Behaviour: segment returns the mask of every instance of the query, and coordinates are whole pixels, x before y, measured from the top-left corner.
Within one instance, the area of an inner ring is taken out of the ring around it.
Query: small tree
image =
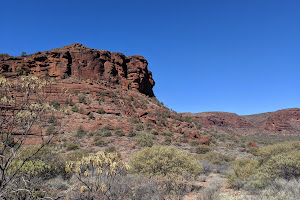
[[[23,169],[24,165],[30,161],[42,148],[50,142],[53,136],[44,137],[42,129],[47,121],[46,115],[54,110],[54,109],[45,102],[48,96],[45,92],[46,86],[48,91],[51,90],[51,82],[39,78],[34,76],[20,76],[13,80],[0,77],[0,197],[6,199],[10,199],[9,195],[14,191],[20,190],[22,188],[16,188],[16,185],[12,184]],[[33,126],[35,131],[35,135],[40,136],[42,139],[41,145],[34,151],[22,158],[21,151],[24,143],[32,132]],[[16,160],[18,160],[18,166],[11,171],[12,164]]]
[[[24,51],[22,51],[21,54],[22,57],[26,56],[27,53]]]

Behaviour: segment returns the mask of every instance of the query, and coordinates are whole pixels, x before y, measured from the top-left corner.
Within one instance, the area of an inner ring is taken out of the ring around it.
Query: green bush
[[[199,141],[197,140],[190,140],[189,144],[192,146],[198,146],[199,145]]]
[[[142,132],[140,133],[139,134],[137,138],[136,136],[137,145],[143,147],[152,147],[154,143],[153,138],[154,136],[150,134],[147,134]]]
[[[50,125],[46,130],[46,135],[55,135],[59,133],[56,131],[54,126],[52,125]]]
[[[101,135],[104,137],[108,137],[112,136],[112,134],[110,130],[105,130],[104,133],[103,131]]]
[[[230,175],[229,180],[230,185],[233,186],[240,182],[247,182],[242,185],[249,188],[262,187],[266,186],[274,181],[274,180],[279,179],[291,180],[291,179],[300,177],[300,142],[283,142],[285,143],[274,144],[260,149],[257,153],[259,160],[253,160],[245,159],[239,160],[233,163],[234,167],[234,173]]]
[[[101,107],[99,108],[98,109],[97,113],[100,114],[105,114],[106,113],[104,109]]]
[[[143,124],[137,124],[135,127],[136,132],[137,131],[141,131],[145,129],[144,128]]]
[[[155,129],[153,129],[149,132],[153,135],[159,135],[159,132]]]
[[[80,126],[77,131],[75,136],[77,137],[81,137],[85,135],[86,133],[86,131],[82,128],[84,127]]]
[[[106,147],[104,151],[107,153],[117,152],[117,150],[115,146],[108,146],[110,147]]]
[[[92,112],[90,112],[88,116],[89,118],[90,119],[94,120],[95,118]]]
[[[54,115],[50,115],[48,118],[48,123],[52,124],[54,126],[59,126],[60,125],[60,121],[59,123],[58,121]]]
[[[73,151],[67,154],[66,157],[66,161],[77,161],[81,159],[82,157],[87,156],[88,156],[89,152],[86,150],[77,150]]]
[[[125,134],[122,129],[119,128],[115,130],[114,133],[116,135],[120,137],[125,136]]]
[[[247,152],[251,153],[252,155],[257,156],[259,155],[259,149],[255,147],[249,147],[247,150]]]
[[[173,133],[169,131],[165,131],[161,133],[164,137],[165,136],[172,137],[173,135]]]
[[[229,173],[228,178],[229,185],[234,188],[241,188],[246,181],[248,181],[253,180],[253,176],[257,174],[259,165],[260,165],[259,161],[250,159],[240,159],[233,162],[234,169],[234,173]]]
[[[78,97],[79,104],[80,103],[82,103],[87,104],[85,96],[81,95]]]
[[[198,154],[204,154],[210,151],[211,150],[209,146],[205,145],[199,145],[195,147],[195,152]]]
[[[165,145],[170,145],[172,143],[173,137],[167,136],[166,135],[162,144]]]
[[[71,150],[75,150],[79,148],[78,144],[72,143],[68,143],[66,146],[66,150],[70,151]]]
[[[292,179],[293,178],[299,178],[300,176],[300,151],[297,150],[275,155],[266,161],[263,162],[259,170],[258,176],[268,181],[272,181],[276,179],[281,178],[288,180]]]
[[[107,143],[104,139],[103,140],[101,136],[95,136],[94,139],[94,145],[99,146],[105,146]]]
[[[164,175],[171,174],[182,175],[188,173],[195,177],[201,172],[202,169],[195,158],[187,152],[182,150],[177,149],[173,147],[167,146],[154,146],[150,148],[149,147],[145,148],[138,152],[133,155],[130,162],[132,172],[137,174],[156,175]]]
[[[20,166],[21,168],[19,175],[26,175],[34,177],[43,179],[47,179],[55,177],[61,174],[61,175],[65,175],[64,167],[65,163],[63,158],[50,147],[44,147],[33,156],[21,167],[23,162],[22,158],[26,158],[30,156],[28,155],[32,155],[41,147],[39,146],[33,146],[29,147],[22,148],[22,152],[19,159],[14,160],[11,164],[9,171],[8,169],[8,174],[13,174]]]
[[[79,112],[79,110],[77,106],[75,105],[73,106],[72,106],[71,110],[74,112]]]
[[[130,137],[135,137],[136,136],[136,132],[132,131],[127,135]]]
[[[58,101],[54,100],[52,101],[51,101],[50,105],[54,107],[52,108],[59,109],[60,107],[60,105]]]

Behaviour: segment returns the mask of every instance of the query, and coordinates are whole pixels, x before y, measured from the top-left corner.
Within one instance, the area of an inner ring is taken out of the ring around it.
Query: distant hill
[[[277,110],[279,111],[250,115],[240,116],[236,114],[232,113],[222,112],[212,112],[194,113],[196,114],[188,113],[184,113],[185,116],[190,116],[198,122],[202,124],[204,128],[211,129],[215,129],[221,132],[237,135],[271,135],[300,134],[300,108],[288,108],[290,109]]]

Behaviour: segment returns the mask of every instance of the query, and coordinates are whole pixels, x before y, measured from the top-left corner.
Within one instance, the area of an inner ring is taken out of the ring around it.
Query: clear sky
[[[12,55],[19,55],[23,51],[30,53],[52,49],[74,43],[81,43],[88,47],[124,53],[126,55],[142,55],[148,60],[150,69],[156,82],[154,92],[158,99],[170,108],[179,112],[227,111],[243,115],[259,113],[300,106],[300,0],[183,0],[179,1],[153,0],[115,0],[111,1],[87,0],[0,0],[0,53],[8,53]]]

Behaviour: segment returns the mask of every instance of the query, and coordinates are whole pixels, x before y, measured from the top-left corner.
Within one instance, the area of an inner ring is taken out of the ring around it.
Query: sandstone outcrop
[[[152,77],[152,73],[147,68],[148,63],[145,58],[139,55],[133,56],[126,56],[121,53],[117,53],[101,50],[92,49],[76,43],[74,44],[44,52],[39,52],[22,57],[4,56],[0,58],[0,73],[8,75],[14,75],[20,73],[30,73],[42,77],[46,76],[55,77],[59,79],[63,79],[67,77],[72,77],[82,79],[88,79],[91,81],[104,81],[110,84],[116,84],[121,85],[122,88],[135,90],[151,97],[155,95],[154,94],[152,89],[155,83]]]

